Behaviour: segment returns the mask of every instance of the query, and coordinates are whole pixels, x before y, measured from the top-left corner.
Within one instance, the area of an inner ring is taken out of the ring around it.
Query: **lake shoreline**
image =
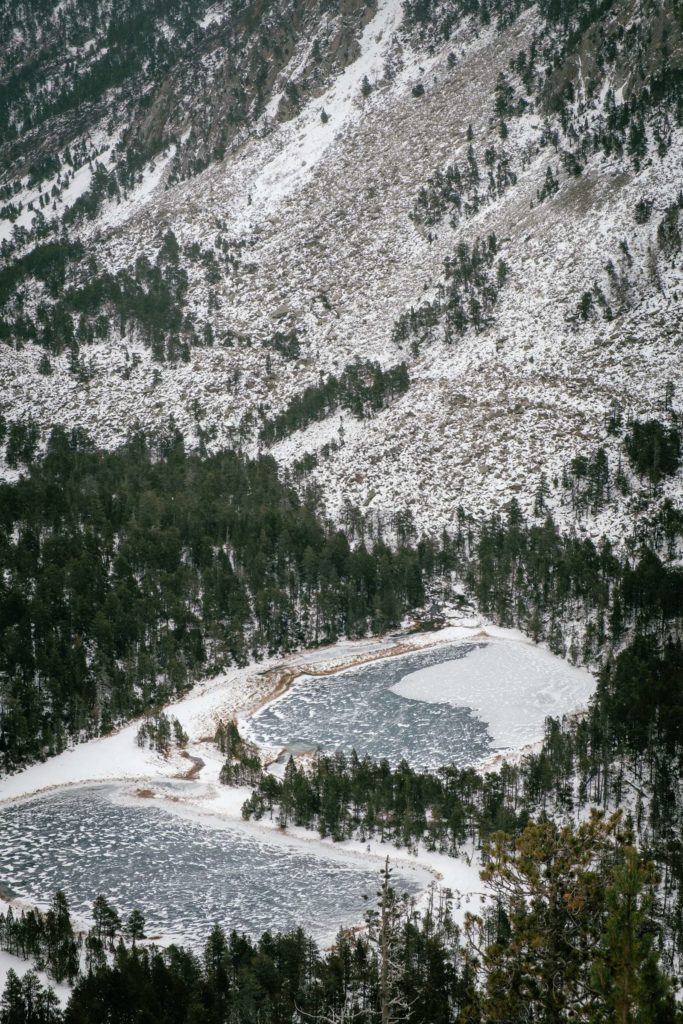
[[[171,716],[177,717],[190,739],[186,747],[165,757],[152,750],[137,747],[135,737],[140,721],[127,724],[114,734],[81,744],[47,761],[0,780],[0,809],[35,798],[89,786],[113,784],[119,788],[119,799],[137,807],[154,807],[179,817],[190,819],[208,829],[220,828],[258,837],[270,846],[296,848],[321,859],[375,861],[378,872],[388,852],[393,863],[424,873],[417,906],[424,909],[432,883],[454,890],[462,917],[469,905],[482,899],[476,851],[465,849],[458,858],[419,848],[416,854],[376,841],[347,840],[340,844],[298,827],[279,828],[277,821],[243,822],[240,809],[252,789],[225,787],[218,781],[223,760],[212,740],[218,720],[241,721],[284,700],[301,677],[324,680],[383,662],[466,642],[489,643],[508,641],[534,648],[530,641],[517,631],[501,629],[476,618],[431,632],[394,635],[357,641],[343,641],[327,647],[304,651],[263,665],[257,673],[253,665],[197,684],[188,695],[164,709]],[[283,748],[261,749],[266,763],[275,761]],[[488,758],[499,763],[514,751],[493,751]],[[178,941],[175,934],[161,941]]]

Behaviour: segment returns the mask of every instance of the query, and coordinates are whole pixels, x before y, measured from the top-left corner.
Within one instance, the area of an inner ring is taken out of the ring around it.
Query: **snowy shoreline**
[[[212,829],[223,829],[255,837],[267,844],[346,863],[375,861],[378,872],[387,855],[400,871],[416,872],[420,878],[418,909],[424,909],[432,883],[453,891],[456,920],[462,921],[466,912],[485,899],[475,849],[466,849],[457,858],[420,848],[415,854],[376,840],[336,842],[299,827],[280,828],[276,820],[243,821],[240,809],[252,790],[248,787],[226,787],[218,779],[224,758],[208,737],[212,737],[218,720],[234,719],[241,723],[249,716],[284,699],[297,679],[340,674],[380,660],[465,641],[491,641],[496,648],[511,640],[511,649],[538,649],[518,631],[498,628],[475,618],[432,632],[406,634],[367,640],[349,641],[228,672],[220,676],[197,684],[188,695],[165,709],[178,719],[190,738],[184,754],[174,749],[168,758],[135,743],[139,720],[124,726],[114,734],[80,744],[47,761],[0,780],[0,808],[63,790],[116,783],[115,802],[137,807],[145,804]],[[204,762],[195,779],[183,781],[188,757]],[[494,752],[480,765],[492,770],[514,749]],[[429,680],[427,700],[440,700],[433,680]],[[162,945],[180,938],[174,934],[162,934],[157,941]],[[279,750],[262,750],[268,760],[276,760]],[[7,969],[6,956],[0,968],[0,984]],[[336,927],[323,940],[326,945],[333,941]],[[519,746],[528,749],[530,737],[519,734],[526,742]],[[405,699],[422,699],[412,693]],[[27,905],[23,897],[15,905]]]

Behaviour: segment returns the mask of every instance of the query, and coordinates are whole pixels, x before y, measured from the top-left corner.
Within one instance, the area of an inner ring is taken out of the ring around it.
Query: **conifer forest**
[[[676,0],[151,0],[9,0],[0,6],[0,1024],[683,1024],[683,2]]]

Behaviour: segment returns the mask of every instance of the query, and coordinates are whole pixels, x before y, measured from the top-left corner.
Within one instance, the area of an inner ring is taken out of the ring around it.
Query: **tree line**
[[[114,724],[159,706],[188,687],[199,676],[230,664],[245,665],[249,659],[348,636],[380,632],[398,624],[405,612],[423,605],[429,563],[434,569],[434,546],[388,548],[382,541],[352,549],[345,534],[327,523],[281,479],[271,458],[248,460],[230,451],[206,458],[186,453],[181,436],[173,432],[153,443],[138,435],[116,452],[98,452],[81,433],[54,429],[43,456],[17,482],[0,484],[0,765],[4,772],[62,749],[67,741],[109,731]]]
[[[95,735],[184,691],[198,676],[261,656],[396,627],[406,612],[423,606],[429,591],[447,594],[456,573],[483,610],[504,625],[516,626],[576,662],[592,663],[634,630],[662,644],[681,615],[681,569],[662,560],[653,543],[675,540],[675,522],[629,553],[617,555],[609,542],[561,535],[549,515],[539,524],[526,524],[517,503],[479,524],[460,511],[450,531],[438,538],[403,536],[394,550],[378,537],[351,546],[347,534],[320,519],[313,497],[303,500],[279,476],[273,459],[247,460],[229,451],[205,458],[186,452],[181,438],[171,430],[153,442],[138,435],[116,452],[97,452],[82,434],[55,429],[44,453],[17,482],[0,484],[0,671],[0,763],[5,771],[62,749],[69,739]]]
[[[433,889],[423,912],[394,891],[388,857],[362,932],[341,929],[332,948],[325,952],[301,929],[282,934],[264,933],[258,940],[214,925],[201,952],[173,945],[163,950],[118,939],[111,952],[79,975],[63,1013],[32,974],[21,982],[11,970],[0,1004],[0,1024],[127,1024],[132,1020],[163,1024],[289,1024],[303,1020],[368,1023],[372,1022],[518,1024],[532,1020],[589,1024],[616,1020],[630,1024],[674,1024],[682,1018],[657,950],[661,933],[653,910],[657,881],[651,862],[639,854],[617,816],[610,818],[595,814],[574,832],[547,821],[529,824],[515,844],[498,832],[487,847],[483,878],[490,890],[477,913],[467,912],[462,930],[454,921],[454,893]]]
[[[315,422],[325,419],[341,408],[348,411],[352,416],[361,419],[380,411],[408,390],[410,381],[405,361],[384,371],[378,362],[358,361],[347,366],[338,377],[333,374],[321,378],[318,384],[309,386],[300,394],[291,399],[285,409],[274,417],[265,419],[260,430],[260,438],[267,443],[273,443]]]

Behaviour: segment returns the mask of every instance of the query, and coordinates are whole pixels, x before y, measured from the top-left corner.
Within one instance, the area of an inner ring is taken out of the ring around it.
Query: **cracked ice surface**
[[[376,870],[366,861],[331,851],[327,856],[279,841],[269,841],[238,828],[210,827],[149,805],[135,806],[116,800],[116,787],[106,786],[63,791],[5,807],[0,812],[0,860],[3,885],[19,896],[38,902],[48,902],[58,888],[64,889],[73,912],[88,913],[96,896],[101,893],[125,916],[136,906],[145,913],[148,933],[200,945],[214,922],[257,936],[266,930],[279,931],[301,926],[319,939],[331,939],[339,926],[359,923],[367,906],[363,897],[376,891]],[[418,873],[397,872],[397,883],[402,892],[417,892],[423,882]]]
[[[255,742],[297,751],[319,747],[328,752],[340,749],[387,759],[395,766],[403,757],[417,769],[435,769],[447,764],[464,766],[476,763],[498,748],[515,748],[542,738],[545,716],[559,716],[585,706],[596,684],[592,676],[544,650],[525,643],[504,641],[489,643],[460,643],[393,659],[322,678],[301,676],[284,696],[257,712],[244,726]]]
[[[468,708],[405,700],[391,690],[409,672],[465,657],[474,649],[474,644],[459,644],[388,660],[325,678],[301,676],[283,697],[257,712],[246,724],[246,731],[259,743],[298,750],[320,746],[325,751],[352,750],[397,764],[403,757],[417,768],[435,768],[448,763],[468,764],[484,756],[491,750],[485,724],[473,716]]]

